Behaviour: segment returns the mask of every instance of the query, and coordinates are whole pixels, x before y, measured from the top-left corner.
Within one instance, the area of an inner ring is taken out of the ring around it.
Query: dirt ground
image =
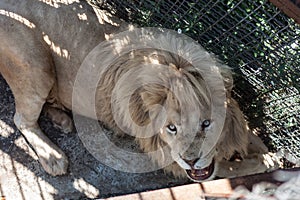
[[[149,173],[141,174],[126,173],[117,171],[102,164],[98,161],[86,150],[76,132],[65,134],[54,128],[49,120],[45,116],[41,116],[40,121],[40,125],[43,131],[48,134],[49,138],[61,148],[65,152],[69,159],[69,167],[67,175],[54,177],[46,174],[39,163],[35,154],[26,142],[24,138],[16,128],[13,122],[13,116],[15,111],[13,94],[0,74],[0,196],[5,196],[7,200],[44,200],[61,199],[65,200],[74,199],[80,199],[101,198],[119,195],[184,184],[189,182],[186,180],[175,180],[171,175],[166,175],[161,171],[157,171]]]

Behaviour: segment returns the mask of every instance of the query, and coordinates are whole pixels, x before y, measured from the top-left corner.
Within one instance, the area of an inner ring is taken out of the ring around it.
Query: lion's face
[[[210,107],[207,105],[206,109],[201,109],[196,105],[179,105],[179,104],[172,94],[168,94],[166,100],[164,113],[165,117],[164,123],[161,126],[159,133],[160,138],[169,146],[172,158],[176,163],[187,175],[191,179],[197,182],[213,178],[215,170],[214,156],[215,154],[215,148],[212,148],[209,154],[203,152],[201,148],[206,134],[213,134],[213,130],[214,122],[210,114]]]
[[[187,176],[194,181],[199,182],[213,178],[216,164],[214,158],[216,154],[216,142],[207,143],[206,136],[210,135],[218,135],[216,130],[218,119],[212,119],[212,107],[211,96],[207,85],[201,73],[187,62],[179,59],[175,62],[167,62],[175,58],[167,53],[164,57],[160,55],[158,65],[153,62],[150,66],[138,68],[135,72],[135,77],[129,82],[124,80],[120,86],[127,85],[127,88],[132,85],[140,85],[130,97],[129,104],[129,114],[125,116],[127,105],[127,101],[122,98],[116,102],[119,106],[118,113],[122,114],[119,118],[123,120],[126,127],[133,133],[141,148],[146,152],[155,152],[162,149],[163,154],[149,154],[157,163],[167,171],[171,172],[176,176]],[[128,92],[122,91],[124,87],[118,87],[118,93],[128,95]],[[172,167],[166,166],[169,163],[170,157],[173,162]],[[165,161],[167,157],[168,161]]]
[[[211,150],[206,149],[203,151],[204,140],[207,134],[214,135],[215,133],[214,124],[216,119],[212,119],[209,93],[206,88],[204,83],[199,79],[193,84],[190,83],[191,79],[187,78],[189,72],[184,70],[180,71],[181,75],[175,73],[172,77],[173,69],[167,73],[169,82],[168,88],[161,87],[158,85],[150,85],[143,87],[144,90],[141,94],[145,109],[150,116],[152,126],[156,136],[155,140],[141,140],[141,146],[146,151],[152,151],[167,145],[170,157],[176,163],[177,167],[170,170],[177,175],[181,175],[185,174],[191,179],[197,182],[213,178],[215,167],[214,159],[216,148],[214,145],[210,146]],[[162,157],[153,157],[160,164],[166,155]]]

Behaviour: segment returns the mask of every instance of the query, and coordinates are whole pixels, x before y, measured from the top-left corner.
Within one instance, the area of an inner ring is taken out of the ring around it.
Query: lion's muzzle
[[[201,182],[206,180],[210,178],[213,174],[215,170],[215,162],[213,159],[212,161],[207,167],[200,169],[196,169],[192,166],[191,165],[191,169],[186,169],[185,171],[188,177],[189,178],[193,181],[197,182]]]

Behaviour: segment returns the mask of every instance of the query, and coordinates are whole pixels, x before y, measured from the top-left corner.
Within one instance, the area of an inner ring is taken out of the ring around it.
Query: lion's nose
[[[200,159],[198,158],[190,160],[184,159],[183,160],[192,167],[196,164],[195,163]]]

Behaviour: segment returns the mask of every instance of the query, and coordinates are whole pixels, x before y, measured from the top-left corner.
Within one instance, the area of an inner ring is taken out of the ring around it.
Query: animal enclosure
[[[251,128],[263,138],[271,150],[285,156],[288,160],[295,162],[300,159],[300,131],[299,127],[300,119],[300,46],[299,42],[300,34],[299,18],[300,8],[299,1],[286,0],[280,1],[272,1],[258,0],[254,1],[246,0],[235,1],[231,0],[219,0],[215,1],[207,0],[200,1],[188,0],[179,1],[159,0],[126,0],[122,1],[114,0],[91,0],[91,3],[103,8],[125,20],[141,26],[162,27],[182,32],[196,40],[209,51],[217,55],[222,61],[230,66],[235,73],[235,81],[234,96],[239,102],[249,122]]]
[[[73,19],[86,23],[85,9],[86,1],[97,8],[102,8],[127,21],[142,27],[162,27],[174,30],[190,36],[232,68],[234,72],[235,85],[233,94],[250,123],[250,127],[262,138],[271,151],[279,153],[285,157],[283,167],[288,168],[296,164],[300,165],[300,130],[299,126],[300,118],[300,46],[299,42],[300,32],[300,15],[299,0],[214,0],[172,0],[38,0],[29,0],[43,7],[51,8],[53,12],[45,12],[51,16],[58,16],[60,9],[68,7],[74,11]],[[73,134],[64,134],[61,130],[54,127],[52,122],[44,112],[40,117],[39,124],[41,128],[54,143],[66,153],[70,164],[66,175],[53,177],[47,174],[39,162],[37,155],[14,124],[15,100],[10,88],[0,73],[0,197],[8,199],[82,199],[103,198],[132,193],[189,184],[191,182],[185,179],[176,179],[160,170],[147,173],[128,173],[116,170],[105,165],[99,160],[92,156],[74,129]],[[32,28],[30,21],[21,13],[0,8],[0,15],[4,18],[8,17],[28,28]],[[40,32],[40,36],[48,36],[43,39],[53,39],[52,45],[62,53],[66,50],[73,50],[82,52],[77,49],[66,48],[63,43],[56,42],[49,33]],[[124,145],[129,148],[136,149],[134,141],[127,138]],[[84,118],[87,126],[99,122],[88,118]],[[29,38],[20,38],[19,46]],[[54,34],[61,35],[55,27]],[[15,4],[16,8],[23,9],[21,5]],[[2,0],[1,5],[5,2],[12,2],[9,0]],[[115,144],[123,147],[120,141]],[[39,10],[31,9],[35,14]],[[107,129],[107,135],[113,133]],[[46,26],[51,24],[43,22]],[[68,25],[65,30],[70,30]],[[236,187],[231,183],[230,187]],[[91,132],[95,132],[89,127]]]

